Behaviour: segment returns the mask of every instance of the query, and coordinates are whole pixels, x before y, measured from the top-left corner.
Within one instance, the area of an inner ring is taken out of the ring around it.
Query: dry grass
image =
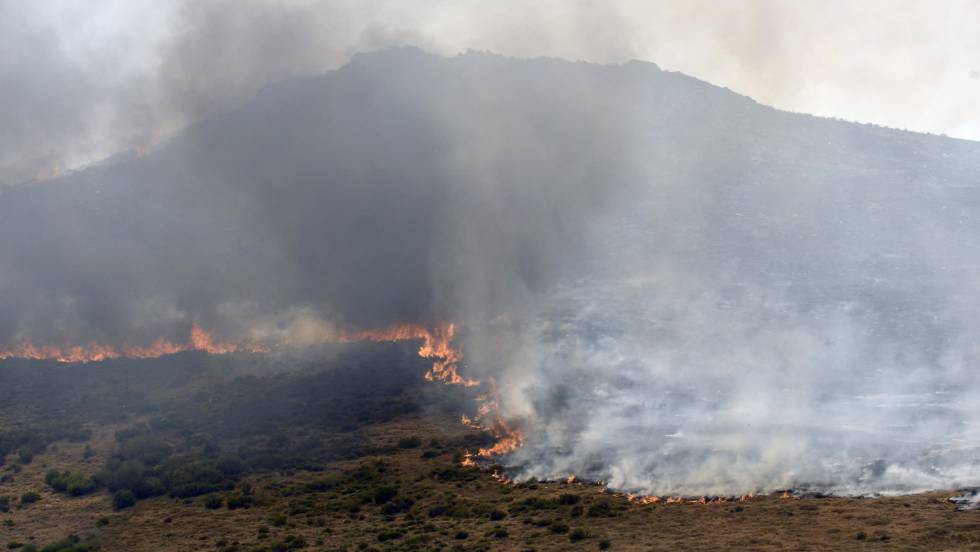
[[[83,444],[59,444],[16,473],[13,481],[0,485],[0,495],[18,496],[38,491],[42,500],[0,516],[14,525],[0,527],[0,547],[10,542],[47,543],[71,533],[95,537],[104,550],[149,551],[254,550],[303,541],[305,550],[599,550],[601,541],[609,540],[610,550],[648,551],[657,550],[980,550],[980,512],[958,512],[943,500],[949,492],[876,499],[818,498],[782,499],[776,495],[757,497],[745,503],[661,505],[638,505],[585,484],[544,483],[528,486],[505,486],[479,470],[450,470],[458,476],[447,480],[433,473],[455,467],[452,448],[433,449],[427,446],[431,439],[456,439],[469,430],[434,418],[414,418],[371,427],[370,438],[378,444],[395,444],[403,437],[420,436],[424,446],[333,465],[330,469],[344,474],[381,460],[387,467],[369,485],[397,486],[399,497],[409,497],[415,502],[409,511],[385,514],[382,506],[370,503],[347,509],[343,489],[308,490],[303,485],[323,478],[326,474],[302,471],[252,475],[244,481],[253,486],[255,502],[250,508],[206,510],[203,497],[186,500],[159,497],[139,502],[134,508],[116,513],[106,492],[74,499],[51,492],[43,484],[46,469],[95,471],[113,446],[111,427],[97,433],[90,444],[98,454],[89,460],[82,460]],[[612,517],[589,517],[589,509],[605,502],[611,507]],[[581,498],[578,504],[549,503],[564,493]],[[501,519],[490,519],[494,509],[507,514]],[[578,541],[571,540],[576,529],[586,534]]]

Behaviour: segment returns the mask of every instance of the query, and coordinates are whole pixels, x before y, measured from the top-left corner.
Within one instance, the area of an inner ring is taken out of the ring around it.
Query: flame
[[[60,346],[38,346],[25,342],[9,348],[0,348],[0,360],[19,358],[75,363],[95,362],[118,358],[154,358],[189,351],[203,351],[211,354],[220,355],[242,351],[253,352],[269,352],[267,347],[250,343],[221,341],[195,322],[185,343],[175,343],[161,338],[149,345],[127,345],[120,348],[99,344]],[[452,385],[460,385],[468,388],[481,385],[481,381],[464,377],[459,374],[459,365],[463,358],[462,352],[451,344],[456,333],[455,324],[445,323],[431,328],[416,324],[399,324],[380,329],[325,333],[318,338],[324,342],[386,342],[421,340],[422,344],[418,351],[419,356],[432,361],[432,365],[425,375],[425,380]],[[525,440],[524,431],[508,423],[501,414],[499,397],[495,380],[491,379],[486,383],[487,391],[476,398],[479,404],[477,415],[472,418],[462,415],[461,423],[489,432],[497,439],[495,445],[477,450],[475,456],[486,459],[507,454],[522,446]],[[464,466],[476,466],[474,455],[467,452],[463,462]],[[494,476],[503,481],[507,481],[502,472]]]
[[[430,329],[420,325],[410,324],[401,324],[378,330],[364,330],[339,335],[339,341],[344,342],[371,341],[377,342],[413,340],[422,340],[423,343],[418,352],[420,357],[433,360],[433,365],[424,377],[429,381],[440,381],[447,384],[475,387],[481,383],[477,380],[464,378],[458,374],[458,365],[463,357],[460,351],[452,347],[451,343],[455,335],[455,324],[448,323]]]
[[[521,447],[525,440],[525,434],[522,429],[510,425],[501,414],[499,398],[495,380],[491,378],[487,381],[488,391],[476,398],[480,405],[475,418],[470,418],[464,415],[460,418],[464,424],[490,433],[498,440],[493,446],[479,449],[476,455],[482,458],[489,458],[507,454]]]
[[[149,345],[126,345],[119,347],[94,343],[86,345],[35,345],[29,342],[24,342],[8,348],[0,348],[0,360],[19,358],[34,360],[52,360],[63,363],[88,363],[120,358],[132,358],[145,359],[191,351],[201,351],[217,355],[238,352],[268,352],[267,348],[255,344],[224,342],[217,340],[212,333],[194,323],[187,341],[183,343],[175,343],[161,338]]]

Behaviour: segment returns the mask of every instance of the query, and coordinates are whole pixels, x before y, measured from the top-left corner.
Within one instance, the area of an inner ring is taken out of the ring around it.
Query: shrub
[[[203,502],[205,509],[217,509],[223,507],[224,501],[220,496],[214,495],[208,495]]]
[[[587,514],[590,517],[613,517],[616,515],[610,502],[606,501],[607,502],[601,502],[592,506],[588,509]]]
[[[46,473],[45,479],[46,483],[54,490],[58,492],[66,492],[72,496],[81,496],[92,492],[97,489],[97,484],[83,474],[75,472],[59,472],[52,470]]]
[[[459,531],[455,534],[454,538],[458,540],[464,540],[468,538],[469,534],[465,531]]]
[[[253,501],[252,496],[245,494],[234,494],[227,497],[226,502],[227,508],[231,510],[250,507]]]
[[[590,537],[591,536],[588,532],[581,528],[577,528],[569,533],[569,538],[570,542],[577,542]]]
[[[67,488],[66,480],[63,474],[55,470],[49,470],[45,476],[45,483],[57,492],[64,492]]]
[[[568,493],[564,493],[559,496],[557,500],[559,504],[566,505],[573,505],[577,504],[582,501],[580,496]]]
[[[119,510],[131,507],[136,504],[136,497],[132,491],[124,489],[115,492],[113,496],[113,504],[115,509]]]
[[[373,498],[374,503],[379,505],[387,502],[396,496],[398,492],[398,488],[393,486],[383,486],[377,488],[374,493]]]
[[[422,445],[422,440],[417,436],[411,436],[413,437],[401,438],[397,443],[397,447],[404,449],[412,449],[417,448]]]
[[[22,505],[26,505],[35,503],[41,499],[41,497],[38,493],[34,492],[29,492],[22,495],[20,500]]]
[[[414,505],[414,501],[404,496],[403,498],[392,500],[384,505],[381,510],[384,515],[392,515],[409,510]]]
[[[507,516],[506,512],[502,511],[498,509],[494,509],[490,514],[490,521],[498,521],[503,519]]]
[[[72,535],[67,538],[46,546],[42,550],[42,552],[93,552],[98,549],[97,545],[82,543],[78,536]]]
[[[509,535],[508,531],[502,527],[495,527],[490,533],[490,535],[496,538],[501,539],[508,537]]]
[[[611,548],[611,542],[608,540],[603,540],[599,541],[598,546],[599,550],[607,550]]]
[[[549,529],[552,533],[559,534],[567,533],[569,530],[569,526],[563,522],[556,520],[549,524]]]

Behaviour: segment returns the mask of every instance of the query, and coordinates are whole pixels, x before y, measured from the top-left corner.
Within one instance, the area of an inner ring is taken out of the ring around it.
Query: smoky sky
[[[410,44],[447,56],[473,49],[526,58],[546,56],[605,63],[645,60],[722,85],[778,108],[974,139],[980,137],[975,98],[980,93],[977,62],[980,4],[972,0],[797,4],[778,2],[633,2],[477,2],[303,1],[129,2],[124,1],[34,3],[0,1],[2,100],[0,104],[0,185],[15,184],[85,166],[121,151],[151,147],[190,123],[241,105],[261,88],[289,76],[318,74],[343,65],[354,53]]]

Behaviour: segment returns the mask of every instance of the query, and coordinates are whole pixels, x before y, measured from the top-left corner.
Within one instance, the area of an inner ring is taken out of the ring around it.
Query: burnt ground
[[[328,363],[309,363],[288,370],[262,359],[187,356],[151,361],[70,367],[0,362],[0,443],[5,453],[0,482],[0,545],[12,550],[178,550],[182,551],[337,550],[785,550],[980,550],[980,511],[960,512],[945,500],[952,492],[872,499],[757,496],[746,502],[640,505],[587,484],[558,482],[500,483],[485,470],[460,466],[461,452],[486,442],[486,435],[456,423],[458,412],[472,406],[464,391],[420,382],[426,366],[415,358],[410,347],[379,345],[340,351]]]

